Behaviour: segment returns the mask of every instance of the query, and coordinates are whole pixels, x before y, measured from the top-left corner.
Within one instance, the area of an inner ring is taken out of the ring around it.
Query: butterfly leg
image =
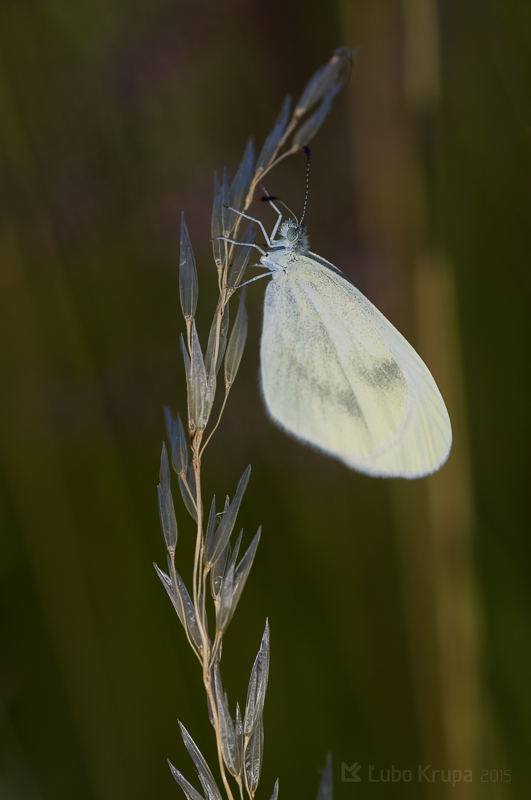
[[[270,237],[271,241],[274,240],[279,227],[282,220],[282,213],[275,204],[271,201],[269,201],[270,206],[277,212],[278,218],[276,222]]]
[[[270,246],[270,239],[266,231],[262,222],[240,211],[229,206],[223,206],[226,208],[238,214],[238,215],[255,223],[260,227],[264,235],[267,246]]]
[[[231,287],[229,288],[240,289],[249,284],[262,278],[271,276],[274,272],[268,271],[247,281],[242,284],[240,284],[236,287]],[[253,266],[257,266],[259,265],[255,265]]]
[[[250,243],[242,242],[234,240],[224,237],[215,237],[214,240],[218,240],[223,241],[237,245],[244,246],[253,247],[259,251],[262,255],[266,255],[266,252],[258,245],[254,243]]]

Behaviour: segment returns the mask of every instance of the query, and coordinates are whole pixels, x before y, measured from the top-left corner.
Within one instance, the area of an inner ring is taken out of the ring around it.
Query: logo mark
[[[341,765],[341,778],[343,782],[361,782],[361,777],[359,777],[358,773],[361,769],[361,765],[356,762],[350,766],[343,762]]]

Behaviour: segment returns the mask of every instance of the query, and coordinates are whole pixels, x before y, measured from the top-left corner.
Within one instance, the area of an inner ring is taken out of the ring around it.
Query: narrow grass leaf
[[[211,704],[209,696],[207,695],[206,700],[207,698],[207,707],[209,719],[213,727],[216,728],[216,720],[213,713]]]
[[[244,756],[245,768],[245,781],[247,789],[251,798],[255,795],[259,782],[262,768],[264,740],[263,717],[261,716],[252,735],[247,743]]]
[[[190,336],[190,376],[188,400],[189,416],[193,424],[193,431],[197,428],[204,429],[205,406],[207,401],[207,379],[203,357],[196,328],[195,321],[192,320]]]
[[[211,548],[211,540],[213,539],[216,527],[217,520],[216,513],[216,499],[215,494],[212,499],[207,524],[205,536],[205,547]]]
[[[184,610],[180,598],[176,596],[173,590],[173,584],[170,576],[160,569],[156,563],[154,564],[155,569],[163,585],[167,592],[180,620],[182,625],[186,628]]]
[[[207,374],[207,382],[205,400],[203,411],[203,415],[200,421],[201,430],[205,428],[208,422],[212,409],[215,397],[216,389],[216,373],[215,371],[210,374]]]
[[[209,634],[209,626],[208,615],[205,614],[203,620],[207,635]],[[203,592],[201,591],[199,592],[198,601],[198,605],[200,608],[204,608],[203,596]]]
[[[224,169],[222,191],[221,195],[222,199],[222,235],[229,238],[237,217],[229,208],[230,203],[229,198],[230,189],[229,188],[228,177],[226,169]]]
[[[235,730],[235,740],[237,751],[237,757],[239,762],[243,767],[243,749],[244,739],[242,719],[239,705],[237,702],[236,707]]]
[[[197,306],[198,292],[198,283],[195,259],[183,213],[181,223],[180,260],[179,281],[181,306],[184,318],[188,323],[194,318]]]
[[[339,81],[333,85],[323,100],[319,107],[312,115],[299,129],[292,138],[292,146],[301,148],[307,144],[317,132],[330,111],[332,100],[339,91],[342,85],[342,81]]]
[[[170,598],[178,616],[190,642],[199,653],[202,648],[202,643],[193,608],[191,601],[185,586],[174,566],[169,556],[167,557],[168,566],[168,574],[164,573],[155,563],[154,566],[159,577]]]
[[[234,563],[230,563],[225,572],[222,583],[221,590],[219,597],[219,602],[216,609],[216,633],[221,636],[225,631],[233,615],[232,601],[234,586]]]
[[[275,152],[287,126],[291,108],[291,98],[288,94],[283,102],[278,118],[272,131],[266,139],[259,155],[256,167],[256,172],[262,172],[269,164]]]
[[[157,488],[158,496],[159,518],[165,541],[166,548],[169,553],[174,553],[177,540],[177,525],[171,492],[167,494],[159,483]]]
[[[177,523],[171,489],[171,483],[169,462],[165,444],[163,444],[161,459],[160,476],[160,482],[158,486],[158,501],[160,522],[168,552],[173,553],[175,550],[178,534]]]
[[[329,751],[327,755],[326,767],[321,771],[321,779],[316,800],[333,800],[333,778],[332,755]]]
[[[211,569],[211,590],[217,611],[220,599],[220,593],[223,583],[226,566],[230,555],[230,545],[228,542],[227,546],[222,554],[213,565]],[[225,511],[228,509],[228,499],[227,497]]]
[[[165,405],[164,413],[167,432],[171,447],[171,453],[172,465],[175,471],[179,475],[184,476],[188,467],[189,455],[187,437],[179,413],[175,419],[169,408]]]
[[[236,288],[240,285],[251,256],[253,250],[252,243],[254,242],[256,234],[252,223],[246,229],[241,239],[240,244],[236,249],[235,257],[232,265],[230,269],[227,284],[231,288]]]
[[[239,535],[232,553],[228,559],[228,565],[224,568],[221,586],[221,592],[217,599],[216,610],[216,627],[218,635],[222,635],[226,631],[236,609],[239,598],[241,594],[241,589],[236,594],[236,580],[235,576],[236,570],[236,563],[243,534],[243,529]],[[216,563],[213,569],[217,569],[220,562],[226,562],[227,558],[220,558]],[[227,548],[227,557],[231,548]]]
[[[190,485],[190,482],[178,476],[179,487],[184,504],[187,510],[194,520],[197,522],[197,511],[195,505],[195,493]],[[188,468],[188,473],[190,472],[190,468]]]
[[[270,634],[268,620],[266,624],[260,647],[253,666],[248,687],[246,706],[244,720],[244,733],[247,738],[252,735],[262,715],[267,687],[269,666],[270,646]]]
[[[212,245],[215,264],[218,269],[223,269],[225,261],[225,255],[226,251],[224,243],[218,239],[223,235],[223,223],[222,219],[224,199],[223,196],[223,189],[218,180],[216,172],[215,177],[214,198],[211,228]]]
[[[232,554],[230,558],[229,565],[232,564],[236,568],[236,562],[239,552],[243,535],[243,528],[239,534],[233,549]]]
[[[219,669],[215,666],[212,671],[214,678],[214,684],[220,731],[220,741],[223,759],[230,773],[235,777],[241,775],[241,757],[238,761],[238,750],[236,742],[236,736],[234,724],[229,712],[228,699],[226,695],[223,691]]]
[[[253,168],[255,155],[253,139],[251,137],[248,142],[239,168],[231,184],[229,195],[229,205],[233,208],[239,211],[243,210],[250,185],[253,175]]]
[[[201,794],[195,789],[173,765],[168,759],[168,763],[171,771],[174,778],[181,788],[186,796],[187,800],[205,800]]]
[[[229,322],[229,306],[227,302],[222,310],[218,300],[218,304],[211,327],[209,337],[205,358],[205,366],[207,375],[217,375],[224,357],[227,341]]]
[[[195,472],[192,464],[190,464],[187,469],[187,483],[190,490],[191,494],[195,501],[197,494],[196,481],[195,476]]]
[[[183,336],[181,333],[180,338],[180,344],[181,354],[183,358],[184,363],[187,382],[189,381],[190,367],[190,357],[186,347],[185,341]]]
[[[179,413],[177,416],[174,427],[175,435],[172,445],[172,465],[177,474],[182,476],[186,474],[189,461],[189,453],[187,437]]]
[[[255,557],[261,534],[261,527],[260,527],[235,571],[234,578],[233,592],[231,604],[232,606],[232,614],[234,613],[240,598]]]
[[[186,347],[185,341],[183,336],[181,333],[180,340],[180,349],[184,364],[185,370],[187,388],[188,408],[188,429],[191,435],[195,432],[196,426],[196,418],[198,414],[198,409],[196,408],[197,398],[193,395],[191,371],[191,359]]]
[[[245,306],[246,292],[246,287],[244,287],[241,292],[238,310],[235,322],[233,326],[227,349],[225,360],[225,382],[226,392],[230,389],[236,377],[241,361],[246,340],[248,327],[247,314]]]
[[[194,607],[187,589],[182,578],[174,567],[171,571],[173,587],[173,591],[183,612],[178,612],[178,614],[191,642],[195,645],[196,649],[201,652],[203,648],[201,636],[197,621]]]
[[[170,443],[170,449],[172,450],[177,433],[175,420],[169,407],[165,405],[163,409],[164,415],[166,428],[168,439]]]
[[[185,745],[195,765],[199,778],[207,797],[207,800],[222,800],[221,795],[213,776],[204,758],[183,724],[179,721],[180,730]]]
[[[213,599],[217,603],[223,580],[223,577],[228,556],[231,547],[227,547],[223,555],[216,562],[212,567],[210,572],[211,584],[211,591]],[[209,548],[213,547],[213,538],[215,534],[217,519],[215,507],[215,497],[214,495],[210,510],[205,539],[205,547]]]
[[[239,482],[233,500],[227,508],[218,526],[216,534],[212,537],[210,547],[205,549],[205,564],[210,567],[221,557],[229,542],[230,538],[244,494],[248,484],[251,469],[248,465]]]
[[[331,76],[328,65],[323,65],[316,71],[310,80],[306,85],[295,109],[296,114],[302,115],[317,102],[321,99],[325,92]],[[335,77],[332,72],[332,77]]]
[[[339,48],[334,53],[332,57],[328,63],[318,69],[307,84],[298,102],[295,110],[295,114],[301,115],[306,113],[309,109],[323,98],[336,83],[343,84],[347,63],[352,63],[352,55],[354,51],[348,48]]]
[[[217,522],[216,505],[216,499],[215,494],[212,499],[207,523],[206,536],[207,542],[214,534]]]
[[[170,486],[171,478],[171,474],[170,470],[168,456],[166,447],[164,442],[162,446],[161,458],[161,462],[159,472],[159,479],[161,486],[165,489]]]

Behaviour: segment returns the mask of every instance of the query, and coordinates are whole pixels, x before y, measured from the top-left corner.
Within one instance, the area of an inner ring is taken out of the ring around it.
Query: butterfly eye
[[[295,242],[298,237],[298,232],[296,228],[290,228],[287,233],[287,239],[291,242]]]

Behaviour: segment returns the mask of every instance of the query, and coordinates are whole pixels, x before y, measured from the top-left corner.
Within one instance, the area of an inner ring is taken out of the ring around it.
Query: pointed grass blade
[[[327,64],[319,68],[307,84],[298,102],[294,114],[303,115],[313,106],[328,94],[331,89],[338,86],[338,90],[343,84],[347,71],[348,65],[352,63],[352,58],[355,51],[348,48],[339,48],[334,53],[332,57]]]
[[[220,674],[218,668],[214,667],[212,671],[214,678],[214,683],[220,730],[220,741],[223,759],[230,773],[235,777],[240,776],[242,767],[241,760],[241,753],[238,752],[235,727],[229,711],[227,696],[223,692]]]
[[[172,465],[176,473],[181,476],[185,475],[188,467],[189,459],[189,451],[187,437],[179,414],[177,414],[174,427],[175,436],[172,445]]]
[[[217,610],[216,623],[218,634],[221,634],[228,628],[236,609],[255,556],[261,533],[260,528],[237,568],[236,562],[243,531],[239,535],[227,568],[224,572]],[[215,569],[222,559],[220,559],[213,569]]]
[[[241,361],[247,336],[248,325],[247,314],[245,306],[246,294],[246,287],[244,287],[241,292],[239,305],[237,315],[232,330],[227,348],[225,359],[225,387],[227,392],[231,388],[235,380]]]
[[[238,217],[238,215],[234,212],[229,209],[230,202],[229,198],[230,196],[230,192],[227,172],[224,168],[223,179],[223,183],[221,192],[221,196],[223,201],[222,210],[222,236],[229,238]]]
[[[199,749],[182,723],[179,721],[180,730],[185,745],[193,761],[197,771],[199,779],[202,785],[208,800],[222,800],[221,794],[214,779],[213,775]]]
[[[263,172],[270,162],[286,129],[291,109],[291,98],[288,94],[284,100],[278,117],[272,132],[268,135],[260,152],[256,167],[256,173]]]
[[[214,200],[211,227],[211,234],[214,260],[218,270],[222,270],[225,264],[226,248],[224,242],[219,239],[223,236],[223,206],[228,204],[228,199],[224,195],[223,186],[218,182],[217,172],[215,175]]]
[[[234,576],[234,582],[231,603],[231,613],[227,625],[230,621],[239,601],[248,576],[253,563],[257,548],[260,540],[261,532],[261,527],[260,527],[235,571]]]
[[[156,564],[154,564],[156,571],[168,594],[191,643],[198,652],[202,652],[202,641],[192,601],[182,579],[168,556],[168,574],[164,573]]]
[[[253,666],[249,682],[244,720],[244,731],[246,738],[252,735],[262,716],[267,687],[269,666],[270,646],[270,634],[268,621],[266,619],[266,624],[260,647]]]
[[[227,284],[229,288],[234,289],[240,285],[254,248],[251,245],[253,244],[256,236],[252,223],[246,229],[240,242],[240,246],[237,247],[233,263],[230,269]]]
[[[165,444],[163,444],[161,457],[160,478],[160,482],[158,486],[158,501],[160,522],[168,552],[174,554],[178,535],[177,523],[171,489],[171,483],[169,462]]]
[[[205,367],[208,376],[217,375],[225,353],[227,341],[229,322],[229,306],[227,302],[222,309],[220,300],[218,304],[211,327],[209,337],[205,358]]]
[[[212,405],[215,386],[212,381],[208,379],[194,319],[190,327],[190,353],[189,357],[182,336],[180,341],[183,358],[185,363],[187,383],[189,430],[192,435],[197,429],[203,430],[206,426]]]
[[[299,129],[294,135],[292,141],[292,146],[301,148],[309,142],[317,132],[327,116],[331,108],[332,101],[341,88],[343,83],[339,82],[333,85],[316,111],[312,115]]]
[[[229,195],[229,205],[233,208],[239,211],[243,210],[253,175],[254,157],[255,159],[253,138],[250,138],[248,142],[239,168],[231,184]]]
[[[216,532],[209,542],[209,547],[205,547],[205,564],[210,567],[221,557],[229,541],[245,491],[247,487],[250,475],[251,467],[248,466],[239,481],[236,490],[233,500],[226,509],[219,524]]]
[[[184,317],[188,324],[194,317],[197,305],[198,293],[198,283],[195,259],[183,213],[181,223],[180,259],[179,280],[181,306]]]
[[[168,759],[168,763],[171,771],[174,778],[181,788],[186,796],[187,800],[205,800],[201,794],[194,788],[174,766]]]
[[[245,783],[248,791],[251,798],[253,798],[258,787],[262,767],[264,739],[263,717],[261,716],[257,723],[254,731],[249,740],[245,749],[244,759],[245,769]]]

